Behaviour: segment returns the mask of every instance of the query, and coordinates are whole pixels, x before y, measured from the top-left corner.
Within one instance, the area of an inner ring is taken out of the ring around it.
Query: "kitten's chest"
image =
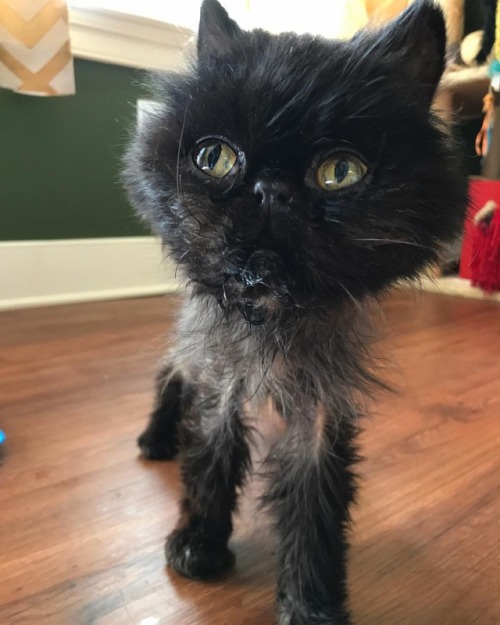
[[[287,320],[281,329],[277,324],[261,325],[252,325],[237,314],[225,317],[217,306],[210,309],[202,318],[199,314],[201,308],[188,305],[181,329],[187,345],[188,358],[193,366],[200,371],[203,377],[207,376],[216,380],[223,380],[226,388],[243,388],[243,400],[261,404],[269,395],[276,402],[284,406],[302,394],[322,396],[337,385],[336,378],[351,367],[347,366],[350,355],[344,332],[340,330],[338,319],[332,319],[332,324],[305,319]]]

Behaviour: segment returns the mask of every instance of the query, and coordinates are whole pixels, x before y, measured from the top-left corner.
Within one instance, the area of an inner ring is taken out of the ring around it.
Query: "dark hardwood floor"
[[[163,540],[176,518],[179,475],[177,463],[153,463],[140,460],[135,443],[151,405],[155,364],[165,347],[179,299],[168,297],[5,312],[0,314],[0,426],[7,434],[0,461],[0,625],[272,625],[274,613],[274,541],[264,518],[254,513],[255,483],[244,498],[232,542],[238,560],[234,572],[223,581],[207,584],[187,581],[164,569]],[[387,335],[384,346],[390,378],[401,391],[396,395],[386,394],[375,404],[362,439],[362,486],[353,529],[350,580],[355,625],[500,625],[500,305],[492,303],[441,296],[403,292],[392,297],[385,306]]]

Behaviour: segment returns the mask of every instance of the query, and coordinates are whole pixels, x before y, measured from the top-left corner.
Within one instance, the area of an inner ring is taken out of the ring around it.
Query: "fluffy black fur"
[[[216,0],[203,1],[196,61],[187,72],[157,77],[155,97],[164,107],[135,138],[127,154],[125,178],[132,204],[162,238],[186,278],[188,293],[179,326],[177,344],[160,376],[157,402],[150,424],[138,441],[146,458],[171,458],[180,446],[184,489],[181,517],[165,548],[170,565],[184,575],[199,579],[220,573],[234,561],[227,547],[237,495],[250,464],[248,444],[248,406],[255,410],[270,396],[288,426],[283,440],[273,448],[265,464],[270,486],[263,500],[273,513],[279,540],[278,615],[280,625],[349,625],[346,591],[346,559],[349,506],[356,494],[353,468],[361,399],[377,384],[370,367],[369,302],[397,280],[411,277],[436,258],[441,246],[459,231],[466,202],[466,182],[451,141],[429,109],[444,65],[445,33],[442,14],[431,2],[417,1],[393,23],[376,32],[361,32],[350,41],[328,41],[317,37],[242,31]],[[334,192],[321,189],[315,173],[320,162],[339,151],[357,155],[369,168],[358,183]],[[200,142],[208,138],[222,139],[238,153],[239,171],[220,180],[197,169],[193,157]]]
[[[479,65],[485,63],[490,53],[495,41],[496,12],[497,0],[482,0],[483,14],[483,34],[480,49],[476,57],[476,61]]]

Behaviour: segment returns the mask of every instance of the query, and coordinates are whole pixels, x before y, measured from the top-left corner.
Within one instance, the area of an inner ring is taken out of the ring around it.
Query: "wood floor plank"
[[[275,542],[267,519],[254,513],[260,481],[251,482],[243,499],[231,542],[238,558],[234,572],[224,580],[203,584],[181,579],[164,567],[163,540],[176,521],[179,474],[177,463],[149,463],[140,459],[134,442],[150,410],[155,364],[166,348],[180,300],[173,296],[0,313],[0,426],[9,436],[0,457],[0,625],[271,625],[274,621]],[[375,403],[360,440],[362,486],[354,517],[350,571],[352,606],[356,625],[498,625],[500,621],[500,305],[490,302],[400,291],[384,303],[385,333],[382,364],[387,378],[398,392],[384,395]]]

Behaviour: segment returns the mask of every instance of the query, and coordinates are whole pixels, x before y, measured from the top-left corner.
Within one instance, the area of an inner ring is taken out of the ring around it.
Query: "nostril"
[[[254,192],[255,197],[258,203],[258,204],[262,204],[264,200],[264,194],[260,191],[256,191],[258,192]]]
[[[257,181],[254,187],[253,191],[255,198],[257,201],[259,205],[263,203],[265,199],[265,188],[264,184],[260,181]]]
[[[259,205],[266,205],[270,208],[272,205],[285,206],[290,203],[292,195],[291,190],[288,185],[281,181],[277,180],[262,179],[256,182],[253,190],[254,196]]]

